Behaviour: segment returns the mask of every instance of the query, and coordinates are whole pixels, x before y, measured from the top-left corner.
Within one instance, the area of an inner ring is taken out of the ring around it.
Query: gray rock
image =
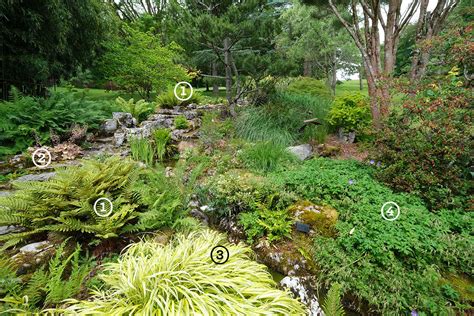
[[[15,180],[14,182],[18,182],[37,181],[46,181],[50,179],[56,175],[56,172],[45,172],[47,173],[33,174],[29,174],[21,177]]]
[[[117,130],[118,126],[117,121],[114,119],[108,119],[101,125],[100,130],[103,133],[101,134],[110,135],[112,134]]]
[[[305,160],[311,157],[312,153],[312,149],[311,145],[307,144],[303,144],[303,145],[288,147],[287,150],[293,154],[298,158],[301,160]]]
[[[120,126],[129,128],[135,126],[134,123],[135,121],[133,117],[132,118],[132,114],[124,112],[113,112],[112,115],[113,119],[117,121]]]
[[[142,138],[150,136],[149,131],[147,134],[147,130],[143,128],[125,128],[124,131],[127,141],[130,141],[131,138]]]
[[[12,194],[12,192],[8,191],[0,191],[0,197],[4,197]]]
[[[184,130],[173,130],[171,133],[171,139],[175,141],[179,141],[179,140],[183,139],[183,135],[184,135],[186,131]]]
[[[187,111],[182,114],[187,118],[185,119],[192,120],[198,117],[198,112],[194,111]]]
[[[39,242],[33,243],[23,246],[24,247],[20,248],[20,252],[25,253],[37,253],[47,248],[49,248],[51,245],[49,241],[43,241]]]
[[[116,132],[114,135],[114,146],[119,147],[123,144],[125,140],[125,136],[126,136],[124,132]]]
[[[294,277],[286,276],[280,281],[280,285],[285,288],[287,288],[308,307],[308,315],[313,316],[324,316],[324,312],[322,310],[320,306],[317,298],[312,287],[312,282],[311,277]]]
[[[210,225],[209,224],[209,217],[203,212],[197,209],[194,209],[190,211],[190,215],[197,219],[201,222],[206,226]]]
[[[21,231],[22,229],[20,227],[16,226],[0,226],[0,235],[4,235],[13,232]]]

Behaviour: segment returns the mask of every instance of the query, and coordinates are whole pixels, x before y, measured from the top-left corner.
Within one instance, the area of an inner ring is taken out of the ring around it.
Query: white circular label
[[[107,198],[100,198],[95,201],[95,202],[93,207],[94,211],[98,216],[103,217],[107,217],[112,213],[113,209],[113,205],[111,201]]]
[[[40,148],[36,150],[35,150],[32,155],[32,160],[35,166],[39,168],[45,168],[50,165],[52,158],[51,159],[51,154],[48,149],[44,148]]]
[[[186,101],[188,100],[192,97],[193,93],[193,88],[191,84],[187,82],[183,81],[176,84],[174,88],[174,95],[178,100],[182,101]],[[186,90],[186,85],[190,91],[188,93]]]
[[[391,202],[388,202],[384,203],[381,209],[381,215],[385,220],[389,221],[393,221],[397,219],[399,217],[400,213],[400,207],[394,202],[389,201]]]

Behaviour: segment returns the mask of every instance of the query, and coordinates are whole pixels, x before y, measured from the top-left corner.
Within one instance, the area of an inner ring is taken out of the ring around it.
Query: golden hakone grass
[[[148,315],[305,315],[305,308],[298,300],[291,298],[290,293],[276,288],[276,284],[264,265],[251,260],[251,249],[240,245],[229,244],[221,234],[207,229],[185,235],[179,233],[166,246],[150,240],[145,240],[130,246],[121,256],[117,262],[105,264],[104,269],[99,277],[105,282],[105,288],[91,291],[92,297],[87,301],[80,301],[72,299],[66,301],[69,306],[60,312],[101,315],[121,315],[125,314]],[[210,250],[217,245],[224,245],[230,252],[229,260],[224,264],[215,264],[210,257]]]

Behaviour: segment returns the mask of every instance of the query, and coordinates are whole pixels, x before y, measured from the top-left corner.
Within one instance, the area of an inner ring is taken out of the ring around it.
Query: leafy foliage
[[[230,315],[265,314],[304,315],[304,309],[300,302],[289,297],[289,293],[275,289],[275,284],[265,267],[249,259],[251,249],[236,245],[228,244],[223,236],[208,230],[187,235],[178,235],[166,246],[150,241],[145,241],[132,245],[121,257],[117,263],[110,263],[105,266],[105,272],[100,275],[106,285],[105,289],[93,291],[92,301],[79,301],[69,300],[73,305],[67,308],[65,312],[84,313],[103,313],[124,314],[137,313],[147,315],[209,314]],[[208,252],[217,244],[225,245],[230,253],[229,261],[222,265],[213,264]]]
[[[102,161],[84,160],[82,166],[72,166],[57,172],[54,178],[45,182],[26,182],[14,184],[18,190],[13,195],[0,198],[0,225],[18,225],[24,227],[26,231],[1,236],[0,240],[5,241],[4,249],[20,242],[29,237],[48,232],[60,232],[81,240],[91,241],[90,238],[105,239],[117,236],[129,227],[137,216],[138,199],[133,190],[133,183],[138,179],[140,171],[134,163],[115,157]],[[113,204],[113,213],[107,218],[99,217],[93,210],[94,201],[102,197],[108,197]]]
[[[250,244],[254,242],[257,237],[267,236],[269,242],[277,241],[285,237],[290,238],[293,225],[292,218],[286,209],[277,210],[272,210],[263,205],[261,203],[256,211],[239,214],[239,223],[243,226],[248,238],[247,240]]]
[[[209,179],[202,189],[205,194],[205,202],[218,212],[218,215],[231,215],[258,210],[261,205],[267,205],[268,208],[275,209],[284,209],[296,200],[296,196],[288,193],[283,186],[276,184],[261,176],[258,176],[251,173],[232,170],[224,174]]]
[[[200,139],[204,145],[209,146],[215,145],[218,141],[226,137],[232,137],[235,132],[233,121],[230,119],[222,120],[218,117],[218,113],[214,112],[205,112],[202,118],[202,122],[201,126],[199,130],[200,135]]]
[[[171,109],[178,106],[185,106],[190,104],[193,103],[199,104],[201,100],[201,98],[200,94],[195,91],[190,99],[185,101],[182,101],[176,98],[174,94],[174,89],[170,89],[165,92],[159,94],[156,100],[157,103],[160,108]]]
[[[155,90],[158,91],[165,89],[168,85],[180,79],[185,79],[187,76],[184,68],[174,62],[180,52],[180,48],[175,43],[165,46],[161,44],[157,37],[150,33],[146,33],[124,24],[123,26],[124,36],[122,39],[113,38],[107,45],[107,50],[101,59],[101,68],[105,75],[124,89],[128,91],[138,91],[141,96],[149,99],[151,91]]]
[[[245,139],[253,142],[262,141],[269,141],[275,144],[286,146],[293,144],[297,139],[301,137],[305,127],[304,120],[309,119],[317,118],[319,122],[324,124],[327,112],[330,105],[330,101],[323,98],[314,97],[307,95],[299,95],[284,93],[277,93],[269,103],[259,107],[249,107],[242,111],[236,121],[236,127],[237,135]]]
[[[286,90],[288,92],[301,95],[307,94],[314,97],[318,98],[322,98],[331,99],[331,93],[326,84],[319,80],[313,78],[307,77],[300,77],[291,81]]]
[[[36,143],[44,145],[50,141],[51,137],[51,133],[61,136],[65,136],[74,125],[81,125],[86,126],[91,130],[98,129],[101,122],[111,115],[112,109],[111,105],[107,102],[99,101],[91,101],[80,98],[76,98],[70,93],[54,93],[47,99],[23,96],[13,88],[10,101],[0,102],[0,156],[15,154]]]
[[[118,97],[115,101],[118,106],[120,107],[123,112],[126,112],[131,114],[133,118],[137,119],[137,121],[143,120],[149,114],[154,110],[154,105],[142,99],[135,102],[133,98],[132,98],[127,101],[120,97]]]
[[[171,138],[170,131],[167,129],[157,129],[153,131],[153,137],[155,148],[155,152],[157,157],[159,161],[162,161],[166,155],[167,154],[169,153],[169,147]]]
[[[400,314],[407,310],[413,309],[431,314],[446,314],[456,306],[462,308],[463,301],[453,301],[445,296],[440,287],[441,273],[449,270],[470,274],[474,241],[471,233],[474,226],[473,212],[451,211],[441,211],[436,214],[429,211],[416,196],[408,194],[397,194],[373,180],[373,172],[369,167],[365,167],[354,161],[337,161],[326,159],[314,159],[304,163],[301,168],[277,173],[270,180],[303,197],[316,203],[329,204],[336,208],[340,214],[336,228],[339,234],[336,238],[317,236],[314,241],[314,258],[321,270],[321,279],[327,285],[338,282],[353,295],[369,303],[382,314]],[[384,221],[380,214],[380,208],[386,201],[394,201],[401,207],[401,215],[395,222]]]
[[[185,129],[189,128],[189,124],[185,116],[183,115],[180,115],[176,116],[174,121],[174,125],[176,129]]]
[[[376,176],[397,190],[413,192],[421,196],[432,208],[437,209],[445,207],[452,208],[468,208],[469,191],[469,182],[472,178],[471,171],[471,155],[470,150],[474,145],[472,136],[473,130],[472,91],[462,87],[462,82],[456,78],[457,71],[455,68],[447,82],[428,85],[406,98],[402,107],[393,110],[382,132],[378,134],[378,138],[374,151],[376,158],[384,162]]]
[[[363,132],[371,124],[371,115],[367,97],[359,93],[354,93],[345,95],[336,98],[329,112],[328,119],[329,124],[338,128],[342,128],[346,131],[352,131]]]
[[[333,283],[327,294],[323,304],[322,303],[322,308],[326,316],[344,316],[345,314],[343,307],[341,303],[341,292],[342,288],[341,284],[337,283]]]
[[[41,91],[51,78],[67,77],[72,74],[78,65],[90,65],[94,60],[101,49],[102,43],[115,29],[114,19],[108,5],[99,0],[73,1],[69,0],[58,2],[54,0],[43,0],[39,2],[29,2],[1,1],[0,6],[0,11],[2,15],[0,22],[0,37],[4,44],[2,52],[2,60],[9,60],[4,64],[2,69],[7,91],[10,84],[21,87],[23,91],[29,94],[40,94],[45,91]],[[36,115],[40,112],[30,111]]]
[[[293,154],[286,150],[286,147],[280,145],[276,145],[269,142],[262,142],[251,145],[248,145],[242,152],[239,157],[243,162],[244,166],[254,171],[261,172],[270,172],[275,170],[286,163],[291,162],[297,162],[297,158]]]
[[[138,137],[130,138],[130,147],[132,158],[137,161],[140,161],[144,163],[149,166],[152,166],[154,162],[154,157],[155,151],[152,144],[148,138]]]
[[[72,254],[66,255],[66,249],[67,239],[57,248],[55,256],[49,262],[48,268],[43,267],[35,271],[27,283],[21,290],[17,289],[8,291],[6,297],[2,300],[8,305],[4,308],[10,307],[10,311],[20,311],[29,312],[37,310],[39,308],[43,308],[61,303],[65,299],[75,297],[80,291],[82,286],[87,286],[91,279],[86,279],[93,265],[92,261],[88,259],[84,259],[80,257],[81,248],[78,244]]]

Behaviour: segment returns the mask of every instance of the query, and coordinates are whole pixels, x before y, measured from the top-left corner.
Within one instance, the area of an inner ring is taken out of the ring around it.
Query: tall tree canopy
[[[17,86],[27,93],[40,93],[43,85],[46,81],[69,75],[80,65],[90,63],[96,56],[101,47],[101,43],[114,23],[107,5],[102,0],[67,0],[59,1],[51,0],[17,1],[8,0],[0,2],[0,34],[2,67],[3,95],[4,98],[10,86]]]

